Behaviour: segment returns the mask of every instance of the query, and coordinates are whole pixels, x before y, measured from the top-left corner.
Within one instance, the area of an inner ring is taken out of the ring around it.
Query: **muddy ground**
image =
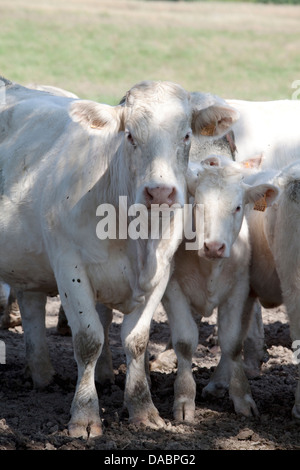
[[[214,318],[198,322],[200,340],[193,364],[194,375],[197,385],[195,424],[176,424],[172,418],[173,385],[176,373],[175,367],[163,372],[151,371],[153,401],[167,424],[164,430],[153,430],[145,427],[140,430],[128,422],[128,417],[122,406],[126,367],[125,358],[120,341],[121,314],[115,313],[110,337],[116,384],[98,388],[104,431],[103,437],[86,440],[70,438],[67,432],[70,407],[76,385],[76,366],[73,356],[71,337],[58,335],[56,329],[59,299],[55,298],[48,301],[47,318],[47,334],[51,357],[59,379],[44,391],[33,390],[31,382],[24,377],[24,347],[22,326],[0,332],[0,338],[6,344],[6,364],[0,365],[0,450],[103,450],[107,451],[152,450],[182,451],[191,450],[300,450],[300,427],[291,417],[297,373],[296,367],[292,362],[291,342],[288,323],[284,309],[264,310],[265,336],[269,359],[263,366],[261,376],[250,381],[252,392],[260,413],[260,418],[245,418],[235,414],[232,403],[228,397],[220,399],[203,399],[201,393],[219,359],[219,350],[210,339],[214,332]],[[168,337],[168,326],[164,312],[161,307],[156,313],[153,321],[149,349],[152,355],[164,350]]]

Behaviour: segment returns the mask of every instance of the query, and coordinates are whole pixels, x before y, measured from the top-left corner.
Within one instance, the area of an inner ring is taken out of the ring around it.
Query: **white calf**
[[[210,382],[203,392],[219,395],[229,386],[229,394],[234,403],[235,411],[248,416],[252,413],[257,414],[257,408],[252,398],[248,382],[245,375],[241,356],[243,340],[247,331],[249,318],[244,317],[244,308],[249,294],[249,272],[250,248],[247,225],[244,215],[245,205],[256,203],[264,194],[269,205],[277,194],[277,189],[268,183],[254,186],[245,185],[242,180],[243,172],[240,165],[230,161],[227,157],[209,157],[197,166],[198,174],[188,172],[188,187],[195,204],[201,204],[204,209],[204,237],[202,245],[198,251],[185,251],[185,243],[181,244],[175,255],[175,269],[162,300],[169,319],[172,341],[178,360],[178,368],[175,386],[174,417],[181,420],[193,420],[195,405],[195,384],[191,370],[192,356],[198,344],[197,327],[191,314],[199,314],[206,317],[211,315],[214,308],[218,307],[218,333],[222,356]],[[201,225],[196,231],[203,230]]]

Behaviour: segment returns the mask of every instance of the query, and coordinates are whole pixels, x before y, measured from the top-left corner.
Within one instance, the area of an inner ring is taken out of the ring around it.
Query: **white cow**
[[[234,403],[235,411],[249,416],[258,412],[243,368],[242,355],[242,348],[251,315],[251,308],[246,318],[244,311],[249,292],[249,264],[251,252],[247,225],[244,215],[245,206],[254,203],[265,194],[269,205],[277,194],[277,190],[273,185],[267,184],[248,186],[243,183],[244,170],[242,165],[233,162],[226,157],[211,156],[192,168],[197,168],[197,176],[192,172],[188,173],[188,190],[194,198],[194,203],[202,205],[204,212],[203,224],[196,228],[197,232],[204,231],[203,241],[199,246],[199,250],[187,251],[183,242],[175,254],[175,268],[163,298],[163,302],[169,321],[173,345],[178,361],[177,377],[175,383],[174,418],[182,420],[193,420],[195,405],[195,384],[191,369],[192,356],[198,344],[197,326],[193,319],[193,315],[210,316],[215,308],[218,307],[218,333],[222,356],[210,382],[203,392],[220,395],[229,387],[229,394]]]
[[[236,158],[238,161],[244,158],[263,152],[264,158],[262,165],[262,169],[269,168],[275,168],[280,169],[299,157],[300,145],[299,121],[300,117],[300,100],[283,100],[260,102],[229,99],[225,101],[240,112],[240,119],[234,124],[233,129],[237,151]]]
[[[104,341],[103,329],[95,308],[95,302],[99,301],[126,314],[122,327],[122,339],[127,359],[127,373],[125,391],[125,402],[132,422],[160,426],[164,425],[152,401],[145,373],[144,359],[152,316],[163,294],[169,278],[172,257],[182,236],[174,223],[169,239],[130,240],[123,232],[120,236],[99,239],[97,212],[114,208],[126,227],[131,220],[119,205],[119,195],[127,197],[128,207],[137,202],[150,209],[151,204],[183,205],[185,201],[185,176],[192,132],[197,135],[214,123],[215,134],[223,134],[239,115],[228,106],[216,106],[204,97],[202,105],[198,102],[194,105],[189,94],[178,85],[167,82],[143,82],[133,87],[127,94],[124,104],[114,107],[93,102],[56,96],[17,85],[3,79],[6,85],[5,102],[0,115],[0,166],[1,170],[0,195],[0,278],[16,290],[22,317],[26,348],[26,361],[35,385],[44,386],[51,380],[54,372],[49,357],[45,339],[44,311],[47,294],[59,293],[72,333],[74,352],[78,367],[78,381],[72,405],[69,431],[72,436],[94,436],[102,433],[98,401],[94,380],[94,369]]]
[[[251,178],[252,183],[268,182],[276,185],[280,190],[280,195],[272,206],[261,212],[251,211],[248,216],[248,220],[252,251],[250,275],[251,291],[251,300],[258,298],[265,308],[276,307],[284,303],[289,317],[291,339],[298,342],[295,345],[298,350],[300,343],[300,293],[299,274],[300,270],[299,239],[300,209],[300,159],[285,167],[281,171],[275,170],[267,170],[256,175]],[[300,419],[300,383],[299,379],[300,369],[299,353],[298,356],[298,381],[292,413],[295,418]],[[248,307],[251,308],[251,301]]]

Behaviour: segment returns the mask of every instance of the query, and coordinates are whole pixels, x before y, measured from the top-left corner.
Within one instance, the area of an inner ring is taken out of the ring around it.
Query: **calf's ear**
[[[193,134],[200,136],[208,136],[213,137],[218,136],[220,137],[225,135],[231,128],[235,122],[239,119],[240,115],[237,110],[227,104],[225,100],[208,94],[192,93],[191,96],[191,100],[193,108],[192,125]]]
[[[110,106],[105,104],[101,104],[87,100],[78,100],[71,103],[69,110],[69,114],[72,120],[78,123],[87,129],[102,130],[106,130],[110,132],[119,132],[124,130],[124,107],[120,106]]]
[[[254,186],[250,186],[246,188],[246,198],[245,203],[254,203],[253,209],[260,211],[263,211],[274,203],[276,199],[279,194],[279,188],[273,185],[269,184],[262,184]]]
[[[207,157],[203,160],[201,162],[202,165],[205,166],[216,166],[220,167],[221,165],[221,159],[217,156],[212,156],[214,155]]]

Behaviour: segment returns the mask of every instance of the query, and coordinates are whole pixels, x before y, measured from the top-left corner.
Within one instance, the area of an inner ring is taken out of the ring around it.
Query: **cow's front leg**
[[[17,298],[21,313],[24,332],[26,359],[26,370],[32,378],[34,386],[39,388],[48,385],[52,380],[54,374],[54,370],[51,364],[46,339],[45,314],[46,298],[47,300],[46,294],[38,292],[17,292]]]
[[[74,437],[92,437],[102,435],[102,427],[99,414],[99,409],[98,398],[95,386],[95,367],[103,345],[104,339],[103,329],[97,312],[95,306],[94,295],[87,275],[84,268],[81,268],[79,263],[74,262],[72,266],[69,266],[68,272],[58,270],[57,276],[58,282],[58,286],[62,304],[69,324],[71,329],[75,357],[78,369],[78,375],[76,389],[71,408],[71,418],[69,422],[69,434]]]
[[[192,357],[197,347],[198,341],[198,329],[196,324],[192,317],[189,304],[179,285],[176,280],[172,279],[168,285],[162,301],[168,317],[171,332],[172,342],[177,358],[178,366],[177,371],[177,375],[174,386],[174,401],[173,412],[175,420],[184,421],[194,421],[195,405],[196,385],[192,373],[191,364],[192,366]]]
[[[247,331],[246,327],[248,322],[243,322],[244,302],[243,298],[236,293],[236,295],[231,295],[218,309],[218,335],[221,352],[221,358],[211,378],[209,383],[203,390],[203,396],[210,394],[216,396],[222,396],[229,386],[229,395],[233,402],[236,413],[247,416],[258,415],[258,411],[252,396],[248,380],[245,374],[242,359],[242,349],[243,341]]]
[[[136,308],[132,313],[125,315],[123,320],[121,334],[123,346],[126,354],[127,367],[126,382],[124,398],[124,403],[128,410],[129,414],[129,420],[136,425],[143,424],[153,428],[164,427],[165,423],[160,417],[158,411],[154,405],[151,396],[145,368],[147,348],[149,337],[150,326],[153,315],[158,306],[165,289],[168,278],[168,274],[154,289],[151,295],[146,298],[145,305]]]
[[[111,350],[109,344],[109,330],[113,317],[113,313],[111,309],[102,304],[98,303],[96,305],[96,309],[99,315],[100,320],[102,325],[104,329],[104,343],[101,354],[97,362],[95,373],[95,379],[98,383],[102,384],[109,383],[114,383],[115,379],[113,370]]]

